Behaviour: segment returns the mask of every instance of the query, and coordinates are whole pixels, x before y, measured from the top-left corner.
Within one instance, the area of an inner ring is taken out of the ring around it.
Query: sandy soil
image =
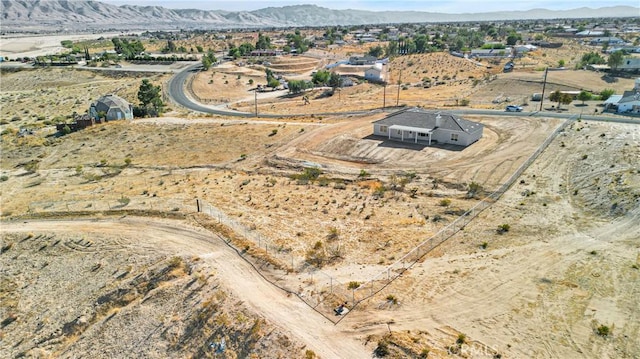
[[[639,257],[640,140],[636,125],[577,121],[563,133],[505,195],[460,232],[375,297],[359,305],[336,328],[296,300],[269,286],[238,257],[189,219],[179,221],[122,218],[93,222],[2,222],[2,269],[23,274],[27,287],[4,281],[2,293],[17,293],[2,314],[4,339],[17,343],[10,355],[32,349],[28,354],[69,356],[109,347],[115,354],[137,342],[142,356],[172,356],[145,348],[172,347],[198,315],[204,315],[202,337],[185,337],[183,349],[195,353],[223,330],[204,302],[216,296],[215,285],[243,304],[242,314],[219,312],[236,319],[224,324],[249,334],[255,322],[244,319],[263,316],[268,328],[279,328],[271,338],[267,328],[255,330],[254,336],[235,336],[233,349],[249,348],[260,357],[293,357],[307,347],[323,357],[369,357],[376,347],[386,346],[392,357],[418,356],[429,350],[429,357],[637,357],[640,352],[638,319]],[[121,211],[192,218],[196,197],[207,201],[241,226],[232,235],[267,239],[291,261],[292,272],[279,275],[308,295],[322,285],[319,277],[305,278],[299,261],[317,259],[324,275],[335,279],[336,293],[348,293],[349,281],[366,282],[426,238],[456,219],[515,170],[560,123],[552,118],[468,117],[486,124],[483,140],[466,149],[408,146],[371,137],[371,122],[384,116],[380,111],[358,116],[312,116],[276,121],[235,120],[217,116],[185,116],[106,124],[61,137],[52,136],[51,125],[35,126],[34,134],[18,135],[18,127],[44,121],[32,117],[40,95],[52,103],[75,100],[95,78],[66,71],[43,70],[3,75],[3,116],[29,117],[3,123],[1,179],[2,215],[5,219],[70,212],[99,216],[102,212]],[[106,268],[96,278],[96,290],[136,287],[135,303],[156,303],[153,309],[119,304],[104,317],[97,315],[83,335],[43,341],[36,349],[33,344],[67,324],[74,329],[83,313],[101,313],[102,307],[92,307],[97,298],[110,292],[83,292],[78,311],[38,317],[14,313],[41,313],[64,305],[45,301],[48,279],[60,284],[61,299],[78,288],[75,278],[85,277],[98,262]],[[530,70],[484,77],[474,88],[469,79],[428,88],[400,89],[400,101],[430,106],[451,106],[464,96],[490,100],[506,86],[523,95],[539,86],[534,79],[541,74]],[[382,87],[364,83],[327,98],[320,89],[306,107],[296,98],[263,98],[260,111],[317,113],[329,109],[356,109],[382,102]],[[249,77],[259,73],[229,67],[229,73],[216,73],[209,87],[212,70],[195,84],[213,102],[239,101],[232,106],[251,107],[245,95]],[[163,288],[158,297],[133,280],[138,275],[150,279],[171,265],[171,255],[181,255],[194,272],[183,270],[162,278]],[[109,333],[135,326],[137,322],[152,331],[165,325],[171,335],[140,337],[118,344]],[[582,76],[589,89],[614,86],[587,73],[567,71],[553,82],[573,88]],[[188,299],[182,287],[211,271],[217,272],[198,294]],[[99,78],[111,87],[135,89],[140,79],[116,81]],[[305,167],[318,165],[322,172],[316,180],[301,180]],[[171,312],[175,298],[185,298],[174,320],[155,314]],[[123,283],[112,279],[129,264],[136,270]],[[485,188],[475,199],[466,196],[471,180]],[[41,320],[47,331],[20,342],[19,333],[33,333]],[[269,340],[278,340],[277,353],[267,352]],[[45,116],[59,116],[64,107],[52,107]],[[602,324],[612,331],[607,337],[596,334]],[[500,235],[495,229],[508,223],[511,230]],[[76,254],[59,252],[62,243]],[[223,308],[235,301],[213,301]],[[93,338],[101,338],[100,346],[90,347]],[[69,262],[71,277],[60,266]],[[267,268],[263,275],[282,274]],[[256,253],[255,242],[245,252]],[[65,83],[67,76],[81,85]],[[85,250],[94,257],[82,257]]]
[[[12,232],[21,238],[30,232],[41,233],[62,238],[65,243],[73,243],[67,238],[78,236],[91,243],[90,248],[78,247],[86,252],[76,256],[91,258],[99,251],[134,251],[130,261],[143,256],[141,249],[146,251],[146,257],[159,253],[200,258],[198,266],[203,274],[213,273],[216,282],[226,290],[233,301],[266,319],[268,325],[275,325],[280,333],[292,335],[295,341],[303,342],[309,349],[324,358],[349,357],[363,358],[368,355],[360,343],[344,334],[344,330],[334,326],[295,298],[289,297],[256,274],[253,268],[220,240],[196,228],[190,228],[180,223],[134,218],[81,221],[30,221],[26,223],[4,223],[2,227],[3,237]],[[67,356],[75,352],[91,353],[87,346],[92,341],[98,339],[101,346],[115,344],[114,329],[125,321],[131,320],[129,313],[135,309],[124,307],[109,320],[118,324],[103,322],[87,328],[80,339],[64,352]],[[138,349],[139,355],[146,353],[154,357],[162,357],[161,352],[153,349],[152,344],[165,345],[159,335],[165,325],[160,322],[149,337],[134,338],[136,329],[118,333],[118,341],[127,336],[134,336],[126,341],[131,343],[135,340],[149,352]],[[31,318],[27,323],[21,320],[14,324],[12,332],[5,332],[4,340],[14,343],[19,343],[20,331],[16,326],[26,329],[37,318]],[[11,252],[2,254],[4,272],[21,272],[18,264],[7,259]],[[27,315],[26,311],[36,309],[21,300],[15,310],[20,319]],[[45,299],[46,293],[36,294],[22,288],[19,293],[30,300]],[[55,320],[59,313],[54,312],[47,315],[53,322],[44,330],[52,332],[58,324]],[[4,354],[17,353],[30,345],[19,345]],[[102,242],[104,237],[109,238],[118,237],[117,245],[108,239]],[[270,345],[266,342],[263,346],[274,356]],[[44,283],[36,283],[34,287],[42,291]],[[47,312],[46,306],[41,303],[38,311]],[[302,356],[299,350],[290,354]],[[25,253],[29,258],[33,258],[33,253]],[[147,228],[142,236],[140,228]],[[49,295],[65,295],[61,293],[49,293]],[[179,352],[171,355],[182,357]],[[267,334],[270,328],[263,328]],[[69,312],[65,317],[73,317]],[[106,335],[100,339],[101,332]]]

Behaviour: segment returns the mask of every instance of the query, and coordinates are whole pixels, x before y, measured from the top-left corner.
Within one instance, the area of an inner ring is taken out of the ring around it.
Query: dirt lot
[[[336,327],[294,297],[272,287],[214,235],[195,223],[196,197],[211,204],[248,229],[235,234],[242,238],[248,231],[271,241],[294,261],[313,260],[346,291],[349,281],[365,282],[468,209],[503,182],[562,121],[550,118],[469,116],[485,125],[484,137],[470,148],[418,147],[371,137],[371,122],[385,116],[380,111],[358,116],[312,116],[276,121],[237,120],[212,116],[147,119],[101,125],[62,137],[54,136],[50,125],[37,126],[33,135],[19,135],[18,126],[40,122],[31,112],[2,125],[2,250],[0,268],[3,274],[0,316],[3,341],[10,343],[3,356],[114,356],[127,352],[146,357],[212,357],[209,344],[225,338],[229,347],[226,357],[303,357],[307,349],[324,358],[345,357],[366,358],[377,348],[386,347],[392,357],[420,356],[428,351],[430,357],[635,357],[639,356],[640,220],[640,139],[636,125],[575,121],[542,155],[500,200],[384,290],[360,305]],[[90,94],[70,91],[99,81],[134,92],[140,79],[112,80],[58,69],[2,74],[3,117],[10,118],[23,106],[33,107],[37,100],[55,101],[63,91],[88,101]],[[489,99],[509,82],[523,95],[540,72],[515,72],[478,82],[401,90],[400,101],[425,105],[452,104],[462,91]],[[382,87],[364,83],[324,99],[319,91],[306,107],[294,99],[265,99],[260,110],[290,112],[365,108],[381,100]],[[196,91],[214,102],[241,101],[256,70],[228,68],[228,72],[206,72],[193,82]],[[586,88],[620,86],[582,72],[567,71],[552,81],[573,88],[581,76]],[[89,215],[91,220],[42,221],[28,218],[68,212]],[[471,181],[484,188],[476,197],[467,196]],[[305,177],[305,168],[319,166],[318,178]],[[54,108],[44,116],[58,116],[73,107]],[[132,217],[134,213],[180,219]],[[506,223],[510,230],[498,235],[497,227]],[[35,75],[48,85],[28,81]],[[71,76],[82,86],[63,82]],[[28,93],[21,103],[16,93]]]

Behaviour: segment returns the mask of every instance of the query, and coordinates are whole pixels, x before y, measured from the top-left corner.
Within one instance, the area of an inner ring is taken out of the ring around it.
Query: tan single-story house
[[[448,112],[426,110],[416,107],[405,109],[391,114],[383,119],[373,122],[373,135],[386,137],[390,139],[425,144],[430,145],[435,142],[442,144],[452,144],[466,147],[479,140],[482,136],[484,126],[479,123],[466,120]]]

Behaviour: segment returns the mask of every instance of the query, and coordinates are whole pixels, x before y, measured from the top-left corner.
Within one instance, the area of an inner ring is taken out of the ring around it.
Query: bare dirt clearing
[[[221,338],[221,324],[239,325],[237,340],[229,339],[239,351],[249,340],[253,354],[265,357],[291,357],[301,353],[301,343],[324,357],[366,357],[383,342],[395,357],[417,356],[427,348],[433,357],[489,357],[496,355],[519,357],[636,357],[640,351],[638,321],[640,171],[640,141],[636,125],[580,121],[568,128],[497,203],[377,296],[359,305],[335,330],[301,303],[255,281],[257,274],[245,267],[217,266],[238,259],[233,253],[221,254],[200,239],[210,236],[190,223],[114,220],[105,224],[63,222],[58,229],[44,223],[3,222],[2,269],[23,273],[27,287],[3,281],[20,302],[1,301],[11,307],[1,314],[7,331],[21,324],[18,334],[3,334],[18,343],[20,332],[42,341],[36,348],[26,339],[15,348],[15,353],[69,356],[104,349],[116,356],[136,342],[141,356],[184,356],[185,352],[202,354],[209,342]],[[212,204],[243,226],[233,235],[267,238],[292,262],[313,261],[347,294],[349,281],[362,283],[383,272],[409,250],[479,202],[467,193],[472,180],[486,189],[477,195],[481,198],[505,180],[560,122],[549,118],[468,116],[485,124],[485,138],[468,148],[415,147],[371,137],[371,122],[385,115],[375,112],[365,116],[313,117],[269,122],[228,120],[223,117],[156,119],[102,125],[61,137],[50,136],[51,126],[26,136],[16,133],[24,118],[3,126],[1,179],[2,218],[81,212],[96,215],[111,210],[191,217],[198,197]],[[54,314],[49,307],[67,308],[53,296],[37,301],[45,295],[49,277],[67,291],[60,298],[81,288],[76,278],[85,278],[96,265],[96,288],[133,289],[111,297],[115,307],[95,307],[96,298],[109,294],[94,291],[79,299],[78,315]],[[204,306],[218,284],[248,305],[242,315],[223,311],[233,301]],[[382,88],[369,84],[353,87],[351,108],[378,101]],[[132,334],[132,341],[118,342],[110,335],[136,320],[153,335],[148,339]],[[253,337],[243,335],[255,326],[252,309],[282,330],[292,343],[278,337],[269,338],[266,322]],[[131,265],[146,282],[161,278],[158,288],[134,281],[135,275],[118,281],[116,270]],[[205,269],[219,271],[201,287],[209,293],[190,297],[183,287],[197,285]],[[340,108],[319,93],[306,108],[316,110]],[[470,86],[451,84],[434,93],[450,104],[458,95],[446,95],[445,89],[456,91]],[[19,76],[32,76],[33,72],[16,73],[7,91],[23,91]],[[184,256],[182,270],[165,272],[175,254]],[[69,331],[58,340],[38,333],[54,333],[65,325]],[[72,249],[70,274],[60,268],[67,260],[65,247]],[[273,103],[273,111],[299,111],[292,105]],[[184,335],[188,328],[205,328],[201,337]],[[173,317],[157,314],[172,312],[177,298],[184,304]],[[247,80],[242,74],[235,96],[241,97]],[[224,98],[222,85],[211,92],[213,100]],[[607,338],[596,334],[602,324],[612,330]],[[272,339],[282,345],[270,353],[267,343]],[[500,236],[495,229],[507,223],[511,228]],[[20,308],[18,313],[43,313],[38,317],[10,314]],[[322,280],[318,276],[304,284],[312,287]],[[321,171],[313,178],[308,170],[317,165]],[[237,74],[213,79],[235,81]],[[73,333],[91,323],[80,337]],[[257,250],[251,242],[245,253]],[[411,92],[401,89],[401,100]],[[162,325],[170,331],[153,332]],[[137,89],[138,79],[127,85]]]
[[[0,350],[3,356],[30,355],[73,357],[78,353],[99,357],[121,356],[158,357],[209,357],[217,357],[210,344],[226,341],[224,357],[279,358],[303,357],[303,347],[294,341],[304,341],[307,347],[323,357],[364,357],[366,353],[360,344],[342,334],[338,328],[326,325],[322,317],[310,313],[308,308],[254,275],[253,269],[218,239],[183,223],[135,218],[79,221],[4,223],[2,231],[4,249],[1,256],[3,276],[2,289],[6,296],[0,311],[3,319],[3,341],[12,344]],[[58,310],[55,303],[60,300],[67,304],[64,310]],[[35,342],[22,339],[25,333],[34,336]]]

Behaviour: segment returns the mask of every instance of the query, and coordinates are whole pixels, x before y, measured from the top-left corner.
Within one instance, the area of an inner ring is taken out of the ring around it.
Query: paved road
[[[278,118],[307,116],[309,114],[290,114],[286,115],[266,114],[257,114],[227,110],[207,106],[197,102],[187,97],[184,90],[185,84],[188,78],[202,69],[202,64],[195,64],[178,73],[170,80],[168,88],[168,94],[172,101],[184,107],[194,111],[226,116],[245,117]],[[511,116],[520,117],[524,116],[562,118],[567,119],[579,114],[573,113],[545,112],[546,111],[523,112],[508,112],[500,110],[473,109],[469,108],[450,111],[456,114],[463,115],[467,114],[501,116]],[[586,115],[582,114],[580,118],[583,120],[594,121],[623,123],[640,124],[640,118],[617,116],[608,116]],[[350,112],[340,112],[318,113],[314,115],[332,116],[333,115],[349,115],[369,113],[375,111],[381,111],[382,109]],[[386,108],[386,112],[395,108]]]

